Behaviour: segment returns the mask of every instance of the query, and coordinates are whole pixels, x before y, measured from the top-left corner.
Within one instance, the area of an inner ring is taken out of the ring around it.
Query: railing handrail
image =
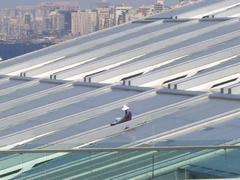
[[[239,149],[240,151],[240,145],[222,145],[218,146],[214,145],[205,145],[203,146],[173,146],[153,147],[143,147],[123,148],[89,148],[69,149],[26,149],[0,150],[0,153],[17,153],[21,154],[28,153],[71,153],[90,152],[122,152],[141,151],[176,151],[199,150],[218,150],[235,149]]]

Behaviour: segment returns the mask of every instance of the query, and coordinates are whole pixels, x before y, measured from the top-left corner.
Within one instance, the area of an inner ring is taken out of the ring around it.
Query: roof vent
[[[57,79],[56,75],[52,74],[54,75],[50,75],[50,79]]]
[[[208,126],[210,127],[206,127],[202,130],[206,131],[210,131],[214,129],[215,129],[215,128]]]
[[[20,75],[22,77],[26,77],[26,73],[25,72],[21,72]]]
[[[212,86],[211,88],[215,88],[219,86],[226,85],[227,87],[228,83],[230,83],[235,81],[239,78],[233,78],[235,79],[230,79],[230,80],[219,83]]]
[[[226,21],[234,18],[228,17],[216,17],[216,19],[214,15],[211,16],[205,16],[198,20],[201,22],[202,21],[212,21],[219,22]]]
[[[144,24],[145,23],[146,24],[155,22],[155,20],[148,20],[144,19],[146,20],[139,20],[131,22],[133,23],[143,23]]]

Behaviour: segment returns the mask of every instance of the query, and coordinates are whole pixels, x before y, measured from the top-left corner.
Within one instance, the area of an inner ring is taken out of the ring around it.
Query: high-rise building
[[[65,26],[65,22],[64,15],[57,11],[54,11],[50,13],[51,25],[52,31],[62,32],[64,30]]]
[[[70,33],[71,31],[71,27],[72,21],[71,17],[72,11],[71,10],[67,11],[69,10],[63,10],[59,12],[64,15],[65,22],[64,25],[64,29],[65,33]]]
[[[154,7],[151,5],[147,5],[149,6],[144,5],[144,6],[139,7],[137,11],[139,11],[137,12],[142,14],[142,16],[149,16],[154,14]]]
[[[24,19],[24,23],[28,25],[30,25],[32,20],[31,15],[27,13],[26,15],[25,13]]]
[[[120,25],[120,24],[128,22],[130,20],[129,17],[129,10],[133,8],[132,7],[123,5],[118,5],[120,6],[116,6],[115,9],[115,18],[114,16],[115,25]]]
[[[114,14],[113,11],[114,13],[113,7],[110,7],[108,3],[106,3],[102,2],[102,4],[101,2],[96,10],[97,11],[98,23],[98,30],[104,29],[110,27],[114,25],[114,21],[113,23],[114,18]]]
[[[75,12],[72,13],[72,33],[74,36],[81,35],[82,35],[96,31],[97,27],[97,11],[87,10],[83,11],[79,11]]]
[[[154,9],[155,13],[157,13],[161,12],[164,8],[164,0],[156,0],[155,4],[154,5]]]

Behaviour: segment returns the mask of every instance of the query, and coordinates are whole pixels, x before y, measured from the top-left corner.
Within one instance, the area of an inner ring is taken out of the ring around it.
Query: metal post
[[[152,155],[152,180],[154,178],[155,164],[155,158],[154,160],[155,156],[154,158],[154,152]]]

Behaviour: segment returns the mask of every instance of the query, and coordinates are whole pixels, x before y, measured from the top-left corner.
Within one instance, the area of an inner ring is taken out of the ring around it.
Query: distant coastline
[[[49,43],[22,43],[4,42],[0,42],[0,58],[2,58],[2,60],[5,60],[13,58],[27,53],[41,49],[49,46],[53,44]]]

